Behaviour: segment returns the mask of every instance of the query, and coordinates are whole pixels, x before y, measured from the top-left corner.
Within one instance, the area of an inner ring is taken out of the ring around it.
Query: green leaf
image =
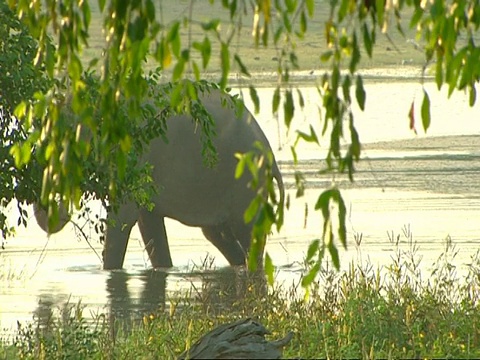
[[[230,71],[230,57],[229,48],[228,44],[222,42],[221,47],[221,77],[220,84],[219,84],[222,89],[226,86],[228,78],[228,75]]]
[[[437,57],[437,60],[435,68],[435,80],[437,87],[438,90],[440,90],[443,84],[443,57]]]
[[[302,12],[300,18],[300,34],[304,34],[307,30],[307,24],[308,22],[306,17],[305,12]]]
[[[294,115],[294,105],[293,96],[291,90],[287,90],[285,95],[284,106],[284,121],[288,129],[289,128]]]
[[[293,0],[284,0],[287,10],[289,13],[293,13],[296,9],[297,5],[297,1]]]
[[[292,24],[289,17],[287,12],[284,12],[282,15],[283,26],[284,26],[288,33],[291,33],[292,31]],[[264,39],[264,42],[263,40],[264,45],[268,45],[267,44]],[[265,29],[267,29],[266,27]]]
[[[298,164],[298,156],[296,150],[296,143],[295,146],[291,146],[290,149],[292,154],[293,162],[295,165]]]
[[[80,59],[72,54],[68,66],[68,72],[71,78],[75,80],[79,80],[82,74],[83,70],[82,65]]]
[[[341,194],[339,190],[335,188],[334,194],[334,198],[338,205],[338,209],[339,225],[338,233],[340,238],[340,240],[345,249],[347,248],[346,235],[347,237],[346,224],[346,213],[347,215],[345,203]]]
[[[181,45],[180,41],[181,41],[179,32],[180,22],[176,21],[171,27],[169,32],[167,36],[167,41],[171,44],[171,48],[174,55],[177,59],[180,55],[180,49]]]
[[[206,23],[202,23],[201,26],[203,30],[208,31],[212,30],[217,31],[218,28],[221,22],[219,19],[213,19]]]
[[[183,92],[183,88],[182,83],[176,83],[174,88],[171,90],[170,95],[170,106],[174,109],[178,109],[183,99],[182,92]]]
[[[194,75],[196,81],[200,81],[200,76],[201,78],[200,72],[199,65],[198,67],[197,62],[193,61],[192,60],[191,66],[192,64],[192,68]]]
[[[94,58],[93,59],[89,61],[87,69],[90,70],[96,67],[97,63],[98,65],[99,58],[96,57]]]
[[[21,101],[16,107],[14,111],[15,118],[16,117],[20,119],[24,117],[27,109],[27,105],[26,101]]]
[[[431,120],[430,113],[430,100],[428,95],[426,91],[424,89],[424,97],[422,103],[421,110],[422,122],[425,133],[426,132],[430,125]]]
[[[301,131],[297,131],[298,136],[302,139],[307,142],[312,142],[318,144],[316,145],[320,145],[319,142],[317,135],[312,125],[310,125],[310,134],[305,133]]]
[[[237,15],[237,1],[235,0],[231,2],[229,6],[230,14],[230,19],[233,19],[235,15],[236,13]]]
[[[236,158],[239,160],[236,167],[235,174],[235,179],[239,179],[243,174],[246,164],[246,155],[237,153],[236,155],[235,153]]]
[[[157,44],[157,48],[155,53],[155,57],[158,62],[160,63],[163,68],[168,68],[172,62],[172,55],[170,49],[168,45],[168,41],[164,38],[162,38],[160,42]]]
[[[357,75],[356,87],[356,91],[355,91],[357,102],[361,110],[364,111],[365,107],[366,97],[366,93],[363,86],[363,81],[361,76]]]
[[[305,103],[302,91],[299,89],[297,89],[298,102],[301,109],[303,109],[305,107]]]
[[[245,75],[249,77],[251,76],[247,68],[242,61],[238,54],[235,54],[234,57],[234,61],[236,62],[240,69],[240,72]]]
[[[52,156],[56,151],[55,143],[49,142],[46,148],[45,155],[45,160],[50,161],[50,160]],[[23,148],[22,146],[22,150],[23,152]]]
[[[277,27],[279,28],[275,31],[273,39],[274,40],[274,44],[277,45],[280,39],[284,32],[284,28],[282,27]]]
[[[257,268],[257,260],[259,253],[261,249],[261,245],[257,238],[252,238],[252,242],[248,256],[248,270],[251,272],[255,272]]]
[[[370,33],[368,27],[369,26],[365,23],[364,22],[363,29],[363,37],[364,45],[368,55],[371,59],[372,55],[373,44],[371,36],[370,38]]]
[[[348,0],[341,0],[339,9],[337,13],[338,18],[338,22],[342,22],[345,17],[347,14],[348,8],[350,4],[350,1]]]
[[[173,81],[177,81],[180,80],[184,71],[185,63],[183,59],[180,59],[175,66],[173,72],[172,77]]]
[[[324,211],[324,208],[328,213],[329,203],[330,199],[332,195],[332,190],[330,189],[322,192],[322,193],[319,197],[315,205],[315,210],[323,209],[321,210]]]
[[[377,19],[379,25],[381,28],[384,24],[384,16],[385,4],[386,4],[385,0],[375,0]]]
[[[186,62],[188,62],[190,58],[190,51],[188,49],[184,49],[183,51],[182,49],[181,55],[181,59],[185,61]]]
[[[122,139],[121,137],[119,144],[120,144],[120,147],[124,153],[127,153],[130,149],[132,145],[132,140],[130,136],[129,135],[125,135]]]
[[[325,62],[329,61],[329,60],[332,56],[334,54],[333,51],[329,50],[330,51],[326,51],[321,54],[320,59],[323,62]]]
[[[308,262],[313,258],[319,249],[320,240],[319,239],[315,239],[315,240],[311,242],[308,248],[306,260]]]
[[[204,69],[207,67],[211,56],[211,44],[209,38],[205,36],[203,41],[201,42],[193,42],[192,47],[200,52],[200,53],[202,57],[202,65]]]
[[[152,0],[147,0],[146,3],[146,13],[150,22],[154,22],[155,18],[156,11],[155,6]]]
[[[354,74],[359,63],[361,58],[361,55],[357,39],[356,32],[354,32],[352,38],[352,44],[350,45],[352,49],[351,59],[349,69],[351,74]]]
[[[424,10],[423,8],[419,7],[414,11],[414,12],[411,18],[409,26],[411,28],[415,28],[423,16],[425,11]]]
[[[416,135],[417,131],[416,133],[415,122],[415,116],[414,105],[414,101],[412,101],[410,109],[408,114],[409,122],[409,126],[410,130],[413,130]]]
[[[250,203],[244,213],[244,219],[245,223],[249,223],[254,219],[257,214],[261,204],[262,200],[262,198],[258,196],[256,196]]]
[[[351,86],[351,76],[350,74],[346,74],[344,77],[343,83],[342,84],[342,88],[344,100],[347,104],[350,104],[351,102],[350,90]]]
[[[273,262],[267,251],[265,257],[265,261],[264,270],[267,277],[268,284],[271,286],[273,286],[274,280],[274,274],[275,268],[273,264]]]
[[[18,169],[19,168],[23,165],[22,162],[21,149],[20,144],[17,143],[12,146],[9,151],[10,155],[14,158],[15,165]]]
[[[260,110],[260,100],[255,87],[251,85],[249,87],[250,97],[254,105],[254,110],[255,114],[258,114]]]
[[[315,5],[314,0],[307,0],[305,1],[309,17],[313,17],[314,13],[314,11]]]
[[[329,241],[328,245],[328,249],[334,266],[337,271],[340,269],[340,263],[338,250],[334,244],[333,241]]]
[[[469,104],[472,108],[475,104],[476,100],[476,87],[474,86],[470,86],[469,97]]]
[[[354,158],[357,162],[360,158],[361,150],[361,145],[358,133],[353,123],[353,118],[352,116],[350,123],[350,128],[349,126],[351,137],[351,144],[350,146],[352,154]]]
[[[279,111],[278,110],[280,102],[280,88],[278,85],[274,92],[272,102],[272,113],[275,114]]]
[[[312,284],[320,270],[320,262],[317,262],[302,279],[301,283],[302,287],[306,288]]]

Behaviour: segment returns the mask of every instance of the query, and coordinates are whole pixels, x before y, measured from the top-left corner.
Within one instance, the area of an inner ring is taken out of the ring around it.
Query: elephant
[[[245,153],[254,149],[253,144],[258,141],[270,152],[271,147],[265,135],[253,116],[243,104],[243,111],[238,112],[233,99],[229,94],[217,89],[211,89],[198,96],[215,123],[215,135],[212,141],[218,156],[218,162],[211,168],[204,164],[202,156],[201,132],[190,115],[173,115],[166,119],[166,141],[161,137],[153,139],[144,154],[143,161],[148,161],[152,166],[152,176],[159,189],[158,194],[151,199],[154,205],[152,210],[139,207],[134,201],[127,201],[120,205],[116,212],[107,210],[107,221],[103,254],[103,269],[119,269],[123,267],[127,245],[132,227],[137,223],[151,263],[154,268],[168,268],[173,266],[164,222],[164,218],[174,219],[188,226],[200,227],[204,235],[225,257],[232,266],[245,264],[246,255],[249,251],[252,235],[252,224],[245,224],[244,213],[256,193],[247,186],[252,176],[246,172],[237,180],[234,175],[238,162],[235,153]],[[285,191],[281,173],[274,158],[272,168],[272,175],[278,185],[281,207],[284,202]],[[41,216],[42,211],[37,205],[35,211],[37,222],[43,230],[47,230],[46,216]],[[54,231],[61,229],[67,221],[63,221]]]

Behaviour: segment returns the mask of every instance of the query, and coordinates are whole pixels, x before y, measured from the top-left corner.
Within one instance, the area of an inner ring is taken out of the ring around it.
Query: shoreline
[[[361,75],[365,83],[401,82],[434,82],[434,77],[428,74],[428,69],[424,71],[422,66],[402,65],[395,66],[367,67],[358,71],[357,74]],[[259,71],[251,72],[251,78],[232,71],[229,76],[227,86],[231,88],[243,85],[247,86],[252,85],[259,88],[265,88],[276,87],[280,81],[278,81],[279,75],[275,72]],[[281,84],[282,89],[289,86],[310,86],[317,85],[323,75],[331,70],[327,68],[312,70],[300,70],[290,72],[290,79],[288,83]],[[218,82],[221,73],[215,72],[204,73],[201,79],[214,82]],[[170,71],[163,74],[166,81],[170,81]],[[348,73],[348,71],[342,71],[342,75]],[[189,79],[191,74],[185,74]]]

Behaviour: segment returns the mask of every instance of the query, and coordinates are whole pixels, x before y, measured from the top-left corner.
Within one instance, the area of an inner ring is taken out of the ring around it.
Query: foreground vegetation
[[[218,325],[247,317],[254,317],[264,324],[272,333],[270,338],[277,339],[292,331],[296,334],[284,351],[284,357],[317,358],[435,358],[478,358],[480,354],[480,310],[479,306],[480,286],[480,252],[474,255],[466,273],[461,279],[453,262],[457,251],[447,238],[445,251],[434,265],[430,273],[420,271],[421,259],[417,254],[416,244],[410,239],[408,250],[404,252],[398,242],[396,254],[389,265],[379,270],[368,264],[358,265],[352,263],[347,271],[340,273],[323,268],[320,278],[307,297],[300,293],[299,287],[283,288],[278,286],[266,294],[266,288],[254,279],[237,274],[237,283],[227,290],[205,284],[203,289],[193,288],[189,293],[171,298],[165,307],[138,320],[126,322],[101,314],[93,322],[82,315],[82,304],[66,307],[58,317],[51,317],[46,321],[20,325],[13,339],[5,339],[0,349],[0,358],[15,359],[161,359],[174,358],[207,332]]]

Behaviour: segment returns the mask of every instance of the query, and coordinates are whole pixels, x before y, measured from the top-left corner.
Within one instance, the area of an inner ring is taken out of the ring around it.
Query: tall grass
[[[53,316],[48,321],[19,325],[13,344],[0,346],[0,355],[9,359],[173,359],[205,333],[220,324],[246,317],[254,317],[272,331],[271,338],[283,337],[287,331],[295,331],[295,337],[284,351],[284,357],[317,358],[476,358],[480,357],[480,311],[479,307],[480,283],[480,255],[477,251],[472,257],[465,275],[460,276],[453,264],[458,250],[448,238],[445,242],[445,250],[434,264],[431,271],[420,270],[421,258],[418,254],[418,247],[409,232],[404,231],[408,246],[406,251],[398,238],[391,237],[391,244],[396,250],[389,265],[380,269],[367,262],[362,264],[351,263],[345,272],[334,272],[326,266],[307,300],[297,285],[289,287],[279,285],[269,290],[258,277],[239,272],[234,273],[224,272],[232,286],[220,289],[215,282],[204,281],[201,287],[193,287],[185,294],[170,297],[165,307],[138,320],[128,320],[128,327],[123,320],[100,314],[92,324],[86,321],[80,304],[65,307],[57,317]],[[205,278],[213,277],[215,272],[204,270]]]

